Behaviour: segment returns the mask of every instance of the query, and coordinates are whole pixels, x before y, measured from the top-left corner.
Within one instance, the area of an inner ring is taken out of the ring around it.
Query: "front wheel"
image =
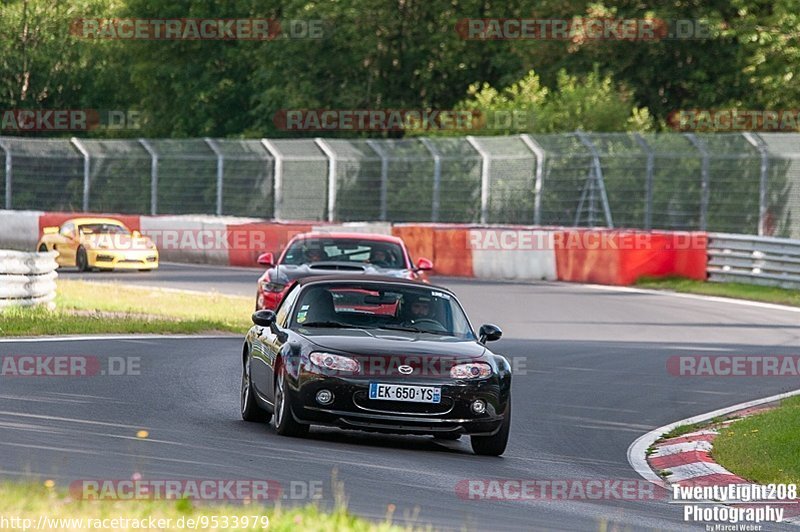
[[[294,418],[291,411],[290,399],[288,393],[288,386],[286,380],[286,373],[285,366],[281,365],[276,381],[275,388],[275,427],[278,434],[285,436],[303,436],[307,433],[309,429],[308,425],[298,423]]]
[[[510,430],[511,416],[511,405],[509,397],[509,402],[503,422],[500,429],[495,435],[489,436],[471,436],[471,446],[475,454],[487,456],[499,456],[504,453],[507,445]]]
[[[85,249],[82,245],[77,249],[76,256],[76,266],[80,272],[85,272],[89,269],[88,262],[88,257]]]
[[[241,415],[243,420],[250,422],[269,422],[273,415],[259,407],[254,396],[250,374],[250,360],[248,356],[247,362],[243,365],[241,385]]]

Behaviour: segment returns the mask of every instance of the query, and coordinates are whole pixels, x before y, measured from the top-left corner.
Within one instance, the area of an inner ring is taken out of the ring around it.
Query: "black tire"
[[[262,409],[257,403],[253,393],[252,384],[250,376],[250,359],[248,355],[247,361],[243,364],[242,373],[240,399],[241,415],[243,420],[250,422],[261,422],[266,423],[271,420],[272,414]]]
[[[471,436],[471,446],[475,454],[485,456],[499,456],[504,453],[507,445],[510,430],[511,418],[511,404],[510,397],[504,420],[499,431],[495,435],[489,436]]]
[[[76,266],[79,272],[85,272],[89,270],[88,259],[86,251],[83,246],[79,246],[76,252]]]
[[[41,244],[38,249],[38,252],[48,252],[48,249],[46,245],[45,244]]]
[[[275,386],[275,416],[274,420],[276,431],[279,435],[297,437],[301,437],[308,433],[309,426],[304,424],[298,423],[294,418],[291,412],[291,406],[287,392],[286,375],[285,366],[281,365],[280,369],[277,376]]]

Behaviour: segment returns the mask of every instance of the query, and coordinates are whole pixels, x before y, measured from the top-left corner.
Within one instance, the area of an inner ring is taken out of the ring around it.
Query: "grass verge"
[[[712,454],[715,460],[730,471],[746,479],[763,484],[776,483],[791,483],[800,484],[800,397],[796,396],[785,400],[777,408],[744,418],[722,429],[719,436],[715,439]]]
[[[288,509],[278,508],[266,508],[256,505],[209,505],[197,506],[188,500],[87,501],[73,499],[58,490],[49,481],[44,485],[7,483],[0,483],[0,517],[19,521],[0,522],[0,528],[23,529],[33,530],[46,517],[43,529],[58,530],[85,530],[89,529],[122,530],[152,529],[150,519],[163,520],[155,527],[166,530],[192,529],[207,530],[228,529],[232,530],[309,531],[356,531],[394,532],[406,529],[394,526],[387,520],[381,523],[373,523],[351,515],[343,506],[330,512],[324,512],[314,506]],[[189,525],[191,520],[201,525],[195,528]],[[260,516],[268,516],[269,523]],[[229,527],[223,526],[226,518]]]
[[[706,282],[682,278],[643,278],[636,282],[637,287],[680,292],[741,299],[794,306],[800,306],[800,290],[796,290],[739,283],[718,283]]]
[[[114,283],[59,280],[55,311],[40,308],[7,308],[0,315],[0,336],[33,336],[47,334],[96,334],[119,333],[185,334],[209,332],[244,333],[251,325],[250,316],[253,310],[253,299],[247,297],[223,295],[215,292],[199,293],[133,286]]]

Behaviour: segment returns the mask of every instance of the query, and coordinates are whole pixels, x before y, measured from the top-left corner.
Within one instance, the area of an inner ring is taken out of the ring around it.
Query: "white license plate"
[[[375,400],[385,400],[409,402],[432,403],[440,403],[441,399],[441,387],[419,386],[388,384],[371,382],[369,388],[369,398]]]

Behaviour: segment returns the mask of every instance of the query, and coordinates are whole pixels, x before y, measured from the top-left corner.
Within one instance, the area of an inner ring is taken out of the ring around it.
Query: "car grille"
[[[454,405],[454,401],[450,397],[443,396],[440,403],[436,404],[432,403],[420,403],[369,399],[367,391],[357,391],[353,397],[354,403],[360,408],[370,411],[391,414],[437,415],[445,414],[451,411]]]

